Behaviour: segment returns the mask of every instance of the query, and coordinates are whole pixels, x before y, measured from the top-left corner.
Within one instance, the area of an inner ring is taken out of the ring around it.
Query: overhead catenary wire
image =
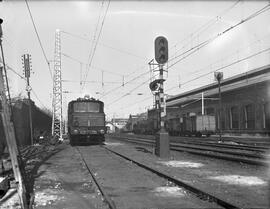
[[[93,69],[97,69],[97,70],[106,72],[107,73],[119,76],[125,76],[125,75],[118,73],[112,72],[96,66],[92,66]],[[61,53],[63,56],[68,58],[76,62],[80,63],[84,65],[87,65],[87,63],[85,63],[78,59],[66,54],[67,53]]]
[[[251,58],[268,51],[270,50],[270,48],[266,48],[266,49],[260,51],[248,56],[233,62],[224,66],[218,68],[214,70],[201,75],[194,78],[190,80],[183,83],[182,85],[184,85],[196,80],[200,79],[200,78],[208,75],[217,71],[218,71],[222,70],[231,66],[239,63],[246,60]],[[176,86],[168,89],[166,90],[168,91],[176,88]]]
[[[90,57],[90,62],[89,62],[87,71],[86,72],[84,80],[87,80],[88,74],[90,70],[94,56],[96,51],[97,45],[99,41],[102,31],[106,17],[110,4],[110,0],[109,0],[107,6],[105,13],[103,17],[103,18],[100,29],[97,39],[95,43],[91,58]],[[82,90],[85,86],[85,82],[83,82]]]
[[[192,48],[171,59],[167,62],[169,62],[176,59],[180,56],[185,55],[173,63],[167,67],[167,70],[175,65],[181,61],[185,59],[205,46],[206,46],[214,40],[230,31],[240,25],[255,17],[264,12],[268,11],[270,8],[270,4],[267,4],[266,6],[252,14],[246,18],[242,20],[234,25],[228,28],[214,36]],[[127,96],[125,93],[124,95],[113,101],[114,104],[117,101],[122,99]],[[148,80],[144,82],[138,87],[139,87],[147,82],[148,82]],[[138,88],[133,88],[136,89]],[[184,54],[188,54],[186,55]],[[148,73],[147,71],[146,73]],[[110,104],[112,104],[111,102]]]
[[[181,43],[186,40],[190,39],[191,40],[182,47],[178,50],[176,52],[180,50],[185,48],[189,43],[190,42],[192,42],[194,37],[197,36],[197,33],[201,33],[209,28],[213,25],[220,20],[221,20],[221,16],[222,16],[228,12],[229,11],[233,9],[241,0],[239,0],[235,2],[234,1],[233,5],[232,5],[224,10],[219,14],[217,15],[206,23],[190,34],[191,35],[187,37],[182,40],[174,45],[172,46],[175,47],[180,43]]]
[[[33,17],[31,11],[27,0],[25,0],[26,5],[31,19],[36,35],[40,46],[44,57],[46,61],[47,66],[48,64],[48,68],[50,75],[50,76],[53,81],[53,76],[50,68],[50,64],[49,60],[46,55],[45,51],[40,38],[36,25]]]
[[[193,35],[200,31],[206,26],[210,24],[212,24],[213,20],[215,23],[217,19],[215,18],[209,21],[194,32],[192,33]],[[219,17],[227,12],[236,6],[240,1],[241,0],[239,0],[233,4],[233,5],[226,9],[220,14],[216,17]],[[115,91],[116,90],[120,89],[123,86],[118,86],[120,87],[117,87],[109,91],[110,92],[105,92],[101,97],[101,98]],[[200,44],[182,53],[180,56],[185,54],[189,52],[190,51],[191,51],[197,47],[199,47],[199,46],[204,44],[205,43],[200,43]],[[135,79],[141,78],[140,77],[145,75],[149,73],[147,72],[145,73],[143,73],[138,76],[135,77]],[[179,44],[177,42],[174,46],[174,47]],[[137,71],[133,71],[130,75],[134,73],[134,72],[138,72]],[[188,37],[185,39],[184,40],[188,39]],[[134,79],[130,80],[133,81],[134,81]],[[183,40],[180,42],[179,42],[180,44]],[[156,68],[158,67],[154,68],[154,69],[158,69]],[[129,83],[128,81],[126,84]],[[208,28],[207,26],[206,30]],[[185,48],[185,47],[186,46],[182,47]]]
[[[99,41],[98,45],[100,45],[107,48],[120,52],[120,53],[135,57],[143,60],[149,60],[147,59],[146,58],[135,54],[125,50],[117,48],[113,46],[111,46],[107,44],[105,44]],[[69,35],[76,38],[89,42],[89,41],[93,41],[89,39],[76,34],[65,31],[61,31],[61,32]]]
[[[77,80],[62,80],[62,82],[79,83],[81,81]],[[103,81],[103,83],[114,84],[116,84],[123,83],[119,81],[120,82],[114,81],[105,81],[107,82]],[[89,80],[84,82],[88,83],[102,83],[102,81],[92,80]]]
[[[8,65],[6,65],[7,69],[8,70],[9,70],[22,79],[26,81],[26,78],[20,74],[18,72]],[[44,105],[44,104],[37,95],[32,86],[30,84],[31,90],[32,88],[33,93],[36,98],[44,108],[50,111],[50,109]]]
[[[96,38],[97,31],[98,29],[101,16],[103,7],[104,5],[104,0],[102,0],[101,6],[99,14],[97,23],[95,29],[93,36],[93,40],[91,42],[91,46],[88,58],[87,63],[89,63],[92,55],[95,42]]]
[[[243,20],[242,20],[236,24],[228,28],[222,32],[217,34],[214,36],[202,42],[191,48],[172,58],[168,60],[168,64],[169,63],[178,58],[180,57],[182,57],[167,67],[167,70],[175,65],[181,61],[187,58],[202,48],[206,46],[212,42],[219,37],[223,35],[242,24],[263,13],[264,12],[268,11],[270,8],[269,9],[270,4],[267,4],[266,6],[252,14]],[[120,86],[119,86],[103,94],[105,95],[102,96],[108,95],[108,94],[113,92],[118,89],[122,87]],[[134,78],[137,79],[144,75],[149,73],[150,72],[145,72]],[[157,66],[154,70],[158,68]]]
[[[202,72],[203,70],[204,69],[213,67],[213,65],[221,62],[221,61],[240,53],[240,50],[244,49],[249,48],[257,43],[261,43],[261,41],[263,41],[265,39],[270,37],[270,34],[268,34],[266,35],[260,39],[257,40],[248,45],[246,45],[246,46],[236,50],[234,52],[230,52],[230,54],[228,56],[224,57],[223,58],[212,63],[205,67],[201,68],[201,69],[190,72],[188,73],[190,74],[199,73],[197,72]]]
[[[185,55],[186,53],[190,52],[188,55],[181,58],[172,64],[167,67],[170,68],[172,67],[184,59],[188,56],[192,54],[210,43],[215,40],[219,37],[225,34],[235,28],[244,23],[261,14],[264,12],[268,11],[270,8],[270,4],[269,4],[267,5],[261,9],[252,14],[246,18],[237,23],[221,32],[205,41],[199,44],[195,47],[193,47],[185,52],[180,54],[168,61],[169,62],[174,60],[181,56]]]
[[[232,3],[234,4],[224,10],[214,18],[209,21],[191,34],[194,38],[196,33],[201,32],[205,30],[215,23],[216,22],[221,19],[221,16],[226,13],[230,10],[234,8],[240,1],[241,0],[236,1],[238,2]],[[120,86],[113,89],[108,92],[105,93],[102,97],[109,94],[110,93],[114,92],[116,90],[121,88],[121,86]],[[145,75],[146,74],[150,72],[145,72],[147,73],[143,73],[136,77],[134,78],[136,79],[140,78],[140,77]],[[185,38],[185,39],[175,44],[173,47],[175,47],[179,44],[178,43],[182,43],[183,41],[188,39],[189,37]],[[138,71],[135,71],[130,74],[130,75],[132,74]],[[186,47],[186,45],[182,48],[182,49]],[[191,37],[191,41],[192,41],[192,37]],[[147,82],[142,82],[145,83]]]
[[[124,82],[124,86],[125,85],[135,80],[137,80],[137,79],[142,77],[143,76],[144,76],[150,72],[145,72],[143,73],[142,73],[134,78],[126,82]],[[102,95],[99,99],[100,99],[105,96],[113,92],[114,92],[122,87],[123,86],[119,86],[115,88],[114,88],[107,92]],[[143,84],[149,81],[147,79],[147,81],[143,83]],[[141,83],[140,87],[142,85]]]
[[[215,72],[222,70],[231,66],[237,64],[246,60],[254,57],[266,52],[270,51],[270,47],[265,49],[248,56],[247,56],[243,58],[226,65],[223,66],[211,71],[198,76],[187,81],[180,85],[183,86],[201,78],[209,75]],[[145,101],[149,99],[152,99],[152,96],[145,98],[140,101],[139,101],[135,103],[133,101],[133,103],[126,106],[126,108],[128,108],[137,104]],[[167,91],[174,90],[172,89],[178,88],[178,84],[177,86],[172,87],[166,90]]]

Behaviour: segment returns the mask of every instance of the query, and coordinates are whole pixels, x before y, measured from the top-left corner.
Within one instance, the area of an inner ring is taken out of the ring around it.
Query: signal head
[[[2,37],[3,33],[1,24],[3,23],[3,19],[0,18],[0,39]]]
[[[168,42],[166,38],[162,36],[160,36],[155,39],[155,59],[159,64],[163,64],[167,62],[168,60]]]

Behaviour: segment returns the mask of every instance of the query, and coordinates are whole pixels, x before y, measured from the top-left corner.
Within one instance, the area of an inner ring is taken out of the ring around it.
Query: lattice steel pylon
[[[62,140],[63,127],[62,118],[62,88],[61,67],[61,42],[60,31],[58,28],[55,33],[55,43],[54,60],[54,64],[53,85],[53,96],[52,107],[53,111],[52,132],[52,136],[57,139]]]

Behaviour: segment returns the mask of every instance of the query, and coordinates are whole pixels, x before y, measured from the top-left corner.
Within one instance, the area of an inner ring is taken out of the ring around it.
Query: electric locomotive
[[[95,143],[99,142],[100,143],[105,141],[105,137],[106,129],[105,123],[104,102],[100,101],[93,98],[89,98],[89,96],[85,96],[84,98],[79,98],[68,103],[68,131],[70,139],[70,144],[73,145],[80,143],[90,143],[94,142]]]

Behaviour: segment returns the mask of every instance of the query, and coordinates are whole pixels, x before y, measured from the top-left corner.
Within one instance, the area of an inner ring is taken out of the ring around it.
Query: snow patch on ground
[[[239,145],[239,143],[232,141],[226,141],[222,143],[226,144],[235,145]]]
[[[60,195],[59,191],[49,190],[51,189],[46,189],[40,192],[36,192],[35,195],[35,206],[44,206],[52,204],[52,203],[60,200],[63,199]]]
[[[185,195],[185,191],[182,189],[178,187],[159,187],[155,188],[153,192],[157,193],[156,194],[156,195],[164,197],[180,197]]]
[[[226,175],[222,176],[213,176],[208,178],[211,179],[221,181],[230,184],[240,185],[247,186],[262,185],[267,184],[267,182],[255,176],[249,176],[231,175]]]
[[[12,189],[9,189],[5,195],[0,201],[0,208],[3,209],[21,209],[20,203],[19,196],[15,188],[10,188]]]
[[[160,163],[167,166],[173,167],[177,167],[192,168],[198,168],[203,166],[203,164],[201,163],[192,162],[188,161],[177,161],[173,160],[175,161],[162,161],[158,162]]]
[[[119,146],[124,145],[122,143],[114,142],[115,143],[110,142],[109,144],[109,142],[105,142],[105,145],[112,146]]]

